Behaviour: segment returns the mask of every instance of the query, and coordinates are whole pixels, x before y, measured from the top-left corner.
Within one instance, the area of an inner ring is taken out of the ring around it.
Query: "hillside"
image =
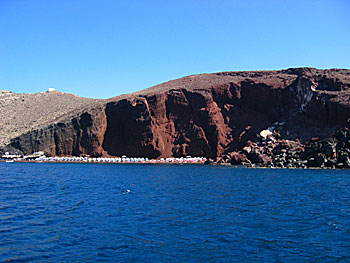
[[[97,100],[79,97],[75,95],[64,93],[58,91],[44,92],[32,94],[18,94],[8,91],[0,91],[0,145],[5,145],[12,139],[22,134],[55,122],[67,114],[78,110],[96,101]]]
[[[328,138],[335,134],[336,130],[345,126],[350,114],[350,70],[340,69],[320,70],[312,68],[296,68],[275,71],[229,72],[194,75],[167,82],[138,92],[104,100],[88,100],[77,97],[77,102],[71,96],[66,106],[52,103],[59,111],[55,118],[40,119],[40,129],[33,117],[30,122],[12,123],[22,134],[17,137],[6,135],[12,141],[4,148],[29,153],[40,150],[52,155],[77,155],[86,154],[94,156],[142,156],[154,158],[176,156],[203,156],[231,161],[233,153],[248,155],[241,150],[248,146],[265,151],[266,147],[259,148],[261,141],[260,132],[267,129],[273,130],[275,142],[272,147],[277,147],[278,143],[287,140],[294,142],[302,148],[313,138]],[[30,115],[34,108],[28,107],[24,111],[18,112],[16,116]],[[261,163],[261,156],[256,160]]]

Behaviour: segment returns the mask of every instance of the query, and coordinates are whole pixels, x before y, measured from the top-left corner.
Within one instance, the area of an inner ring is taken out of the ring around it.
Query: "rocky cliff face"
[[[68,116],[82,108],[84,108],[88,105],[96,102],[96,100],[83,98],[70,94],[59,92],[60,91],[43,92],[32,94],[18,94],[8,91],[0,91],[0,146],[4,145],[9,143],[11,139],[15,138],[23,134],[37,129],[43,126],[48,126],[68,114]]]
[[[343,127],[350,116],[350,70],[320,70],[308,68],[299,68],[276,71],[246,72],[228,72],[213,74],[194,75],[172,81],[123,97],[116,97],[76,111],[47,126],[21,135],[11,141],[6,148],[29,153],[40,150],[52,155],[75,155],[86,154],[96,156],[143,156],[152,158],[189,155],[215,158],[239,151],[250,142],[260,140],[259,135],[260,131],[270,127],[282,139],[300,142],[302,144],[314,137],[330,137],[338,127]]]
[[[103,137],[106,127],[106,120],[104,112],[101,107],[97,107],[85,111],[71,118],[68,118],[59,122],[48,125],[47,127],[28,132],[16,138],[12,139],[10,144],[5,147],[5,150],[21,152],[26,154],[38,151],[44,151],[50,155],[69,155],[78,156],[82,154],[86,154],[95,156],[102,155],[103,151],[101,147]]]

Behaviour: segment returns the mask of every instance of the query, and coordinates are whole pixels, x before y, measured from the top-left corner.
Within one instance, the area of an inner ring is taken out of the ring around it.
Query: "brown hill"
[[[40,128],[34,129],[15,138],[5,148],[29,153],[40,150],[44,151],[51,155],[74,155],[87,154],[97,156],[120,156],[124,154],[130,156],[162,157],[187,155],[213,157],[223,156],[241,150],[250,141],[256,141],[261,130],[273,127],[282,139],[305,142],[314,137],[326,137],[334,133],[337,128],[344,126],[350,115],[350,70],[340,69],[321,70],[310,68],[298,68],[275,71],[235,72],[194,75],[167,82],[142,91],[105,100],[85,101],[75,108],[60,114],[57,118],[43,123]]]
[[[18,94],[8,91],[0,91],[0,145],[8,144],[11,139],[19,136],[22,134],[55,122],[60,118],[67,114],[78,110],[96,101],[97,100],[79,97],[75,95],[64,93],[58,91],[44,92],[32,94]]]

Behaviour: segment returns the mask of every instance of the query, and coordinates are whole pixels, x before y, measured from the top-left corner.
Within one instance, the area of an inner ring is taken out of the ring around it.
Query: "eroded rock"
[[[350,135],[349,131],[350,122],[346,122],[350,115],[350,70],[321,70],[305,68],[274,71],[248,72],[228,72],[190,76],[164,83],[140,92],[91,103],[57,117],[54,121],[26,132],[15,138],[4,148],[20,151],[27,154],[37,151],[44,151],[51,155],[75,155],[86,154],[96,156],[141,156],[150,158],[192,156],[204,156],[223,163],[243,164],[250,163],[265,166],[290,167],[303,167],[309,162],[313,165],[333,166],[332,160],[339,158],[339,153],[348,154]],[[325,138],[330,138],[339,127],[346,127],[337,133],[332,140],[324,141]],[[259,134],[264,130],[270,131],[263,139]],[[312,138],[318,138],[319,142],[310,142]],[[343,166],[347,166],[347,160],[344,156]],[[5,93],[4,98],[13,95]]]

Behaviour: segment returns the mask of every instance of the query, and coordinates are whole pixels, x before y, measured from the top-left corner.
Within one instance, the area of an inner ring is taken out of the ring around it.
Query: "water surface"
[[[324,170],[251,169],[197,165],[86,164],[0,163],[0,261],[5,262],[197,262],[284,262],[303,261],[350,262],[350,171]]]

